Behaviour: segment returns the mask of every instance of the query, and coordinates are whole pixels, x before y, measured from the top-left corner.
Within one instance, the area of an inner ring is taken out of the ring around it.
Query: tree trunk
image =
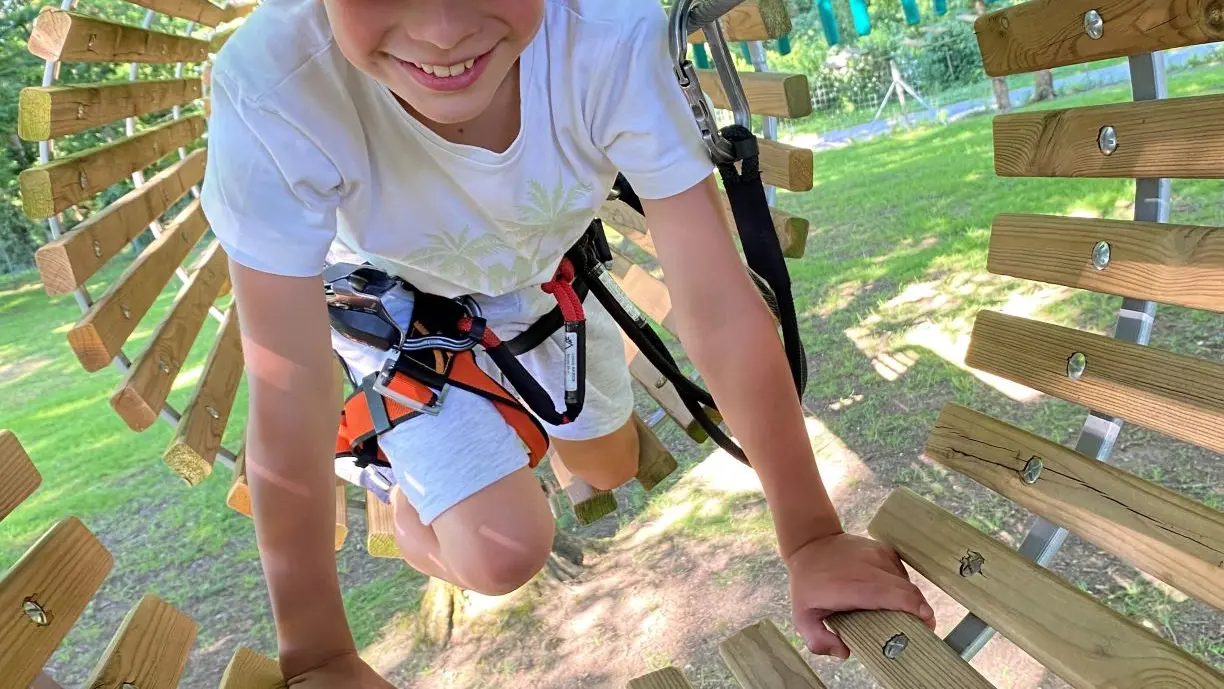
[[[1033,101],[1041,101],[1054,99],[1057,95],[1054,89],[1053,75],[1051,70],[1044,70],[1036,74]]]
[[[1011,110],[1010,95],[1008,85],[1005,78],[1001,77],[996,77],[991,79],[992,83],[992,87],[998,112],[1005,113]],[[974,5],[975,13],[979,16],[986,14],[986,6],[984,0],[975,0]]]

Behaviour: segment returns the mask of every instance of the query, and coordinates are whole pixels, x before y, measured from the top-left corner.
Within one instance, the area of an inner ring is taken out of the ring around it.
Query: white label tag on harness
[[[601,271],[599,275],[599,279],[604,286],[613,296],[622,308],[630,317],[633,321],[642,321],[642,315],[640,311],[627,295],[614,280],[608,271]]]
[[[564,336],[565,385],[566,391],[571,392],[578,390],[578,332],[565,331]]]

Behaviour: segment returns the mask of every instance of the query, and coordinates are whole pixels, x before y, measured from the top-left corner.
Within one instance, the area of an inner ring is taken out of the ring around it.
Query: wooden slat
[[[126,179],[134,172],[142,170],[167,155],[199,138],[205,130],[205,120],[199,116],[193,116],[175,121],[171,121],[123,139],[56,160],[50,163],[23,171],[19,178],[24,210],[32,219],[44,219],[91,197],[96,193]]]
[[[39,58],[64,62],[122,62],[155,63],[204,62],[208,56],[208,42],[197,39],[147,30],[132,26],[111,22],[84,14],[56,9],[44,9],[35,20],[28,46],[31,53]]]
[[[988,682],[917,618],[904,613],[888,611],[862,611],[856,613],[834,615],[827,620],[829,626],[884,689],[993,689],[993,685]],[[883,651],[887,644],[898,636],[904,637],[905,648],[894,658],[887,657]]]
[[[128,117],[134,117],[160,111],[200,98],[202,94],[202,81],[196,79],[170,79],[108,84],[95,84],[72,86],[31,87],[22,90],[19,99],[18,133],[21,138],[30,141],[40,141],[88,130]]]
[[[245,446],[239,453],[236,460],[230,489],[227,494],[226,503],[233,510],[248,517],[253,517],[250,492],[247,477],[245,451]]]
[[[1060,525],[1181,590],[1224,610],[1224,514],[1117,468],[1082,455],[1064,447],[970,409],[951,404],[945,407],[926,445],[927,455]],[[1037,482],[1030,485],[1021,480],[1027,462],[1036,459],[1044,464]]]
[[[29,689],[63,689],[63,687],[43,671],[36,677],[30,685]]]
[[[1038,0],[1022,3],[985,15],[977,20],[975,28],[987,75],[1003,76],[1080,63],[1224,40],[1224,12],[1217,0]],[[1091,10],[1098,11],[1104,22],[1102,37],[1094,39],[1084,31],[1085,14]]]
[[[81,285],[185,194],[204,177],[207,150],[199,149],[151,178],[144,185],[129,192],[83,222],[59,239],[49,242],[36,252],[35,258],[46,293],[53,296],[67,294]]]
[[[991,232],[988,271],[995,273],[1129,297],[1216,311],[1224,311],[1224,232],[1223,228],[1053,216],[1005,214],[996,218]],[[1103,270],[1093,266],[1093,248],[1102,240],[1109,244],[1110,260]]]
[[[569,499],[575,516],[581,525],[589,525],[614,512],[618,506],[615,495],[610,491],[596,489],[580,477],[573,474],[564,463],[555,450],[551,450],[548,455],[549,465],[558,483]]]
[[[228,22],[248,16],[257,9],[259,3],[257,0],[249,2],[235,2],[227,3],[225,14],[224,21]]]
[[[235,24],[217,32],[212,36],[209,43],[211,53],[218,53],[239,28],[241,24]]]
[[[1224,452],[1224,365],[1218,364],[1055,325],[984,311],[978,315],[966,360],[967,365],[1000,376],[1029,387],[1220,452]],[[1067,375],[1068,359],[1077,352],[1087,355],[1087,367],[1081,379],[1073,382]]]
[[[336,517],[335,536],[335,550],[340,551],[346,540],[349,531],[347,521],[347,501],[345,483],[338,480],[335,493],[335,513]]]
[[[1112,178],[1122,177],[1224,178],[1224,118],[1219,117],[1224,105],[1224,95],[1211,95],[1166,100],[1133,102],[1080,108],[1017,113],[997,117],[994,121],[995,167],[999,176]],[[1111,155],[1102,154],[1098,140],[1102,127],[1112,126],[1116,130],[1117,148]]]
[[[691,685],[680,670],[673,667],[667,667],[629,681],[627,685],[628,689],[693,689]]]
[[[814,152],[810,149],[796,147],[765,139],[759,139],[761,176],[764,183],[786,190],[799,192],[812,190],[814,183]]]
[[[220,689],[280,689],[285,686],[278,662],[244,647],[240,647],[232,658],[225,670],[220,683]]]
[[[157,327],[147,348],[135,361],[117,390],[111,397],[111,405],[132,430],[144,431],[156,422],[175,380],[189,353],[228,274],[228,261],[225,252],[215,240],[205,253],[203,266],[192,275],[188,283],[179,294],[166,317]]]
[[[792,25],[788,9],[784,0],[747,0],[724,16],[721,20],[727,38],[730,42],[768,40],[778,38],[790,33]],[[689,36],[689,43],[705,42],[704,35],[699,31]]]
[[[35,492],[41,483],[41,477],[16,435],[8,430],[0,430],[0,519],[1,521],[26,499]]]
[[[207,222],[197,199],[182,211],[161,237],[148,246],[120,277],[68,333],[68,342],[87,371],[98,371],[112,360],[160,293],[174,272],[207,229]]]
[[[750,110],[754,115],[771,116],[783,118],[802,118],[812,113],[812,95],[806,75],[771,72],[744,72],[739,75]],[[697,70],[702,89],[716,108],[729,109],[730,105],[721,80],[715,70]]]
[[[188,617],[164,601],[153,595],[147,595],[126,616],[99,663],[84,686],[94,689],[127,689],[132,686],[141,689],[174,689],[185,667],[197,633],[197,625]]]
[[[601,219],[626,236],[652,256],[657,256],[648,233],[646,221],[642,216],[621,201],[609,201],[604,203],[600,210]],[[770,208],[771,214],[784,256],[791,258],[800,258],[804,255],[810,224],[806,219],[796,217],[775,208]],[[720,192],[727,218],[731,218],[729,203],[725,193]]]
[[[133,3],[166,15],[196,22],[207,26],[214,27],[226,21],[226,10],[220,6],[212,3],[207,0],[127,0]]]
[[[742,630],[719,645],[719,653],[738,681],[744,689],[825,689],[825,686],[799,653],[771,621],[765,620]]]
[[[648,271],[617,252],[613,250],[614,260],[611,272],[616,282],[642,312],[672,333],[676,333],[674,320],[671,316],[671,304],[669,292],[663,282],[649,273]]]
[[[706,442],[709,437],[683,403],[677,390],[637,348],[632,342],[625,338],[624,345],[631,375],[642,387],[646,392],[693,441],[699,444]],[[718,412],[707,408],[705,413],[717,424],[721,424],[722,418]]]
[[[111,555],[78,519],[71,517],[51,527],[0,580],[0,672],[6,686],[25,687],[31,683],[79,616],[110,570],[113,562]],[[24,610],[29,605],[38,605],[45,613],[45,626],[34,622]]]
[[[870,534],[896,548],[907,563],[1072,686],[1083,688],[1135,689],[1157,687],[1196,689],[1224,686],[1224,676],[1196,661],[1190,654],[1146,630],[993,539],[905,488],[892,493],[870,525]],[[981,574],[961,576],[962,560],[972,553],[983,558]]]
[[[658,438],[650,427],[646,425],[638,415],[634,412],[632,419],[639,437],[639,467],[636,478],[645,490],[650,491],[674,472],[679,467],[674,457],[664,444]]]
[[[197,485],[210,474],[215,460],[243,372],[243,354],[237,309],[231,306],[226,313],[205,366],[198,386],[185,408],[174,437],[163,457],[166,463],[191,485]]]
[[[392,506],[383,502],[371,492],[367,491],[366,500],[367,534],[367,550],[371,556],[381,558],[400,559],[402,556],[395,539],[395,527]]]

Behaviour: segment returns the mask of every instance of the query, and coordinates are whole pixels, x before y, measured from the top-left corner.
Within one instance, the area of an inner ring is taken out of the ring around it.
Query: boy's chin
[[[481,94],[474,89],[469,92],[456,93],[443,95],[431,94],[424,96],[418,92],[409,92],[393,89],[398,97],[422,117],[439,124],[461,124],[475,119],[489,108],[491,101],[491,95]]]

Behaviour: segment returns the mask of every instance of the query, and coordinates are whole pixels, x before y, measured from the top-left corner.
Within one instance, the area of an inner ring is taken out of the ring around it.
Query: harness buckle
[[[373,391],[403,406],[418,412],[434,416],[440,415],[451,386],[449,383],[444,383],[436,394],[435,400],[429,403],[424,403],[401,394],[389,387],[397,372],[399,354],[394,357],[388,358],[371,386]]]

